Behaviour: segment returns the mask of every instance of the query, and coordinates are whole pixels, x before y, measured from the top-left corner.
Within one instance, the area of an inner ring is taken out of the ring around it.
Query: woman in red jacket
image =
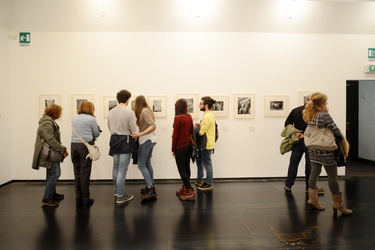
[[[191,174],[190,167],[190,159],[192,152],[191,136],[193,132],[193,121],[191,115],[187,113],[187,103],[185,99],[178,99],[175,104],[175,115],[173,127],[172,144],[172,153],[175,158],[179,173],[183,184],[182,188],[178,191],[176,191],[176,195],[179,196],[180,200],[195,200],[195,196],[194,191],[190,184],[190,178]]]

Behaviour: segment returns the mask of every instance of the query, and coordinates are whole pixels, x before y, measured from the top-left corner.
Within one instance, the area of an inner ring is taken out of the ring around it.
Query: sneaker
[[[143,187],[140,191],[140,192],[142,195],[146,194],[147,187],[146,185],[144,189]],[[155,183],[153,186],[156,192]]]
[[[55,200],[52,198],[50,199],[43,199],[42,201],[42,205],[44,206],[48,206],[52,207],[59,206],[59,203]]]
[[[130,196],[125,193],[122,197],[116,197],[116,204],[122,204],[126,202],[131,201],[134,197],[135,196],[131,195]]]
[[[292,190],[290,187],[284,186],[284,190],[287,192],[291,192]]]
[[[147,189],[144,195],[141,196],[142,201],[143,200],[147,199],[156,198],[157,196],[156,192],[154,187],[150,187],[152,188],[147,188]]]
[[[88,199],[90,200],[86,203],[82,203],[82,207],[84,208],[88,208],[92,206],[94,202],[94,199]]]
[[[55,194],[53,198],[54,200],[59,201],[63,199],[64,199],[64,194],[60,194],[56,193]]]
[[[205,185],[203,184],[205,183],[201,183],[196,180],[195,179],[194,183],[197,187]]]
[[[197,185],[197,189],[201,190],[205,190],[203,191],[208,190],[212,190],[213,188],[213,186],[212,185],[208,185],[207,183],[202,184],[204,185],[198,186]]]

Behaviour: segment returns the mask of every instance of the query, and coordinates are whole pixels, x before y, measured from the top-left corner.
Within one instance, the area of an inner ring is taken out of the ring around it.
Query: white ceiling
[[[58,32],[254,32],[277,33],[314,33],[337,34],[375,34],[375,1],[338,1],[272,0],[0,0],[0,26],[9,31]]]

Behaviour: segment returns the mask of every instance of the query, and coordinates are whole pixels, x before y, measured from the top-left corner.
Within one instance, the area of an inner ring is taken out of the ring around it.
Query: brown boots
[[[177,191],[176,192],[177,197],[178,196],[186,194],[187,192],[186,186],[183,185],[181,189]]]
[[[343,214],[348,215],[352,214],[352,210],[346,208],[344,202],[343,203],[342,193],[338,194],[332,194],[333,202],[333,210],[336,215],[337,211],[338,210],[343,213]]]
[[[318,203],[318,191],[317,189],[313,189],[309,188],[308,190],[309,198],[307,202],[313,210],[314,209],[323,210],[326,208]]]
[[[183,195],[181,195],[180,194],[179,199],[185,201],[191,200],[195,200],[195,196],[194,189],[187,189],[187,193]]]

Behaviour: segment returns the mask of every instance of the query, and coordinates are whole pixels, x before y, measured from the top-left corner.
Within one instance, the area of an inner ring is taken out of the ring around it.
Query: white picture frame
[[[177,100],[182,98],[186,100],[187,101],[188,109],[188,114],[190,114],[191,115],[193,119],[195,119],[199,118],[199,95],[197,94],[177,94]]]
[[[103,109],[104,107],[103,114],[104,118],[108,118],[109,112],[112,109],[118,105],[118,102],[116,96],[104,96],[103,99],[103,104],[104,102]]]
[[[216,118],[217,117],[228,117],[229,115],[229,96],[225,95],[211,95],[213,96],[209,96],[217,102],[213,105],[212,110]]]
[[[267,117],[271,117],[275,116],[278,117],[284,117],[288,115],[289,113],[289,96],[287,95],[265,95],[264,98],[265,116]]]
[[[41,117],[44,113],[45,108],[49,105],[52,104],[60,105],[61,107],[61,95],[57,94],[40,94],[39,97],[39,117]]]
[[[79,114],[77,114],[77,110],[80,104],[81,103],[85,101],[91,102],[94,103],[94,95],[92,94],[72,94],[72,119]]]
[[[319,93],[322,91],[303,90],[305,91],[298,91],[298,102],[297,102],[299,106],[301,106],[305,104],[305,101],[308,95],[312,95],[311,94],[319,92]]]
[[[246,93],[242,94],[234,94],[234,118],[237,119],[244,119],[255,118],[255,94],[251,93]]]
[[[162,117],[167,117],[167,96],[148,96],[147,99],[148,100],[148,104],[153,112],[155,117],[161,118]]]

